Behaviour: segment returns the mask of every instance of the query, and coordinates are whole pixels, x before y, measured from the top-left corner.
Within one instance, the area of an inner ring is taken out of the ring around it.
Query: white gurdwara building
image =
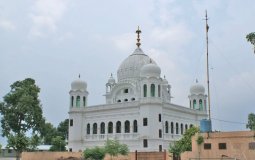
[[[139,35],[141,32],[139,29],[135,32],[138,34],[137,47],[134,52],[123,61],[119,67],[117,73],[117,82],[112,75],[106,84],[106,104],[91,106],[87,106],[88,94],[87,87],[87,83],[79,78],[71,83],[69,117],[69,136],[68,143],[69,151],[77,151],[96,146],[103,146],[107,139],[116,139],[123,143],[128,145],[130,151],[161,151],[169,148],[169,145],[181,138],[182,134],[189,128],[194,125],[199,126],[199,120],[207,118],[205,87],[197,83],[191,87],[189,96],[190,104],[189,108],[171,103],[171,87],[166,79],[161,77],[161,70],[154,60],[144,53],[140,47],[140,40]]]

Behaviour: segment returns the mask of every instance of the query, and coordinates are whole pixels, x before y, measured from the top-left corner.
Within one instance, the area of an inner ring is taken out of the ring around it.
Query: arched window
[[[87,124],[87,134],[90,134],[90,124]]]
[[[203,110],[203,103],[201,98],[199,101],[199,110]]]
[[[125,133],[130,133],[130,122],[129,121],[125,121]]]
[[[165,124],[165,133],[168,133],[169,131],[168,121],[166,121]]]
[[[162,138],[162,131],[163,130],[159,129],[159,138]]]
[[[171,122],[171,134],[174,134],[174,124],[175,123]]]
[[[151,84],[151,97],[155,97],[155,84]]]
[[[179,134],[179,126],[177,122],[176,125],[176,134]]]
[[[134,120],[133,125],[133,132],[136,133],[138,132],[138,129],[137,120]]]
[[[188,125],[186,123],[185,126],[185,132],[188,128]]]
[[[121,101],[122,100],[118,100],[116,101],[120,103]]]
[[[80,107],[80,96],[77,96],[76,99],[76,107]]]
[[[119,120],[116,124],[116,133],[121,133],[121,122]]]
[[[189,128],[192,128],[193,126],[191,123]]]
[[[103,121],[100,126],[100,134],[105,134],[105,123]]]
[[[143,86],[143,93],[144,97],[147,97],[147,85],[145,83]]]
[[[111,91],[111,87],[108,83],[106,86],[106,92],[110,92]]]
[[[193,109],[196,109],[196,100],[194,98],[193,103]]]
[[[93,125],[93,134],[97,134],[97,124],[95,122]]]
[[[132,98],[131,101],[135,101],[135,98]]]
[[[74,97],[72,95],[71,100],[71,107],[75,106],[74,105]]]
[[[161,95],[161,89],[159,84],[158,86],[158,97],[162,96]]]
[[[114,123],[110,122],[108,124],[108,133],[113,133],[113,124]]]
[[[125,102],[129,101],[127,100],[129,99],[124,99]]]
[[[181,134],[183,134],[183,124],[181,122]]]
[[[83,100],[83,105],[85,108],[86,104],[86,97],[84,95]]]

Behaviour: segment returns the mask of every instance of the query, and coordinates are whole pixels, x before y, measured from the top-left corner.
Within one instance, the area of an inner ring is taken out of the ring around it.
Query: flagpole
[[[207,65],[207,83],[208,99],[208,108],[209,120],[211,120],[211,113],[210,98],[210,92],[209,77],[209,59],[208,44],[208,32],[209,28],[208,23],[207,10],[204,12],[206,12],[205,16],[206,24],[206,53],[207,57],[206,55]]]

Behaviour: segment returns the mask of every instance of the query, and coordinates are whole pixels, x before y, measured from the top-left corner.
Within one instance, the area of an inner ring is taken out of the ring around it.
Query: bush
[[[84,159],[87,160],[103,160],[105,156],[106,152],[105,154],[105,149],[103,148],[97,147],[93,147],[95,148],[86,148],[88,149],[84,150],[83,155]]]

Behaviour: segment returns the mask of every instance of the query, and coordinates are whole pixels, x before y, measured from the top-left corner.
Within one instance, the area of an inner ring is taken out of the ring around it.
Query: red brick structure
[[[181,160],[189,160],[196,159],[200,158],[202,160],[208,158],[217,158],[221,159],[228,158],[232,158],[238,160],[255,160],[255,131],[236,131],[234,132],[221,132],[205,133],[201,133],[197,134],[193,137],[192,138],[192,151],[183,153],[181,156]],[[198,145],[197,141],[196,141],[198,136],[202,136],[204,140],[203,144]]]

